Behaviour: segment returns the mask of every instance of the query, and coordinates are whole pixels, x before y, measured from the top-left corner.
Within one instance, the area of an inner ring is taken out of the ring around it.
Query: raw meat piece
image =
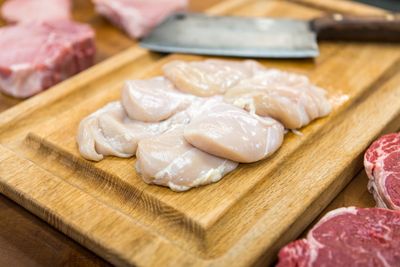
[[[131,38],[139,38],[144,36],[154,27],[165,19],[166,17],[175,12],[185,10],[188,4],[186,0],[93,0],[96,8],[97,12],[105,17],[118,27],[125,31]]]
[[[251,77],[257,70],[264,69],[261,65],[254,61],[248,60],[242,62],[238,62],[222,60],[211,60],[188,62],[177,60],[169,62],[163,67],[164,75],[181,91],[203,97],[226,93],[225,92],[230,88],[237,84],[240,80]]]
[[[125,158],[135,155],[138,142],[143,139],[158,135],[162,133],[174,125],[184,124],[188,123],[189,119],[188,115],[184,112],[177,114],[169,119],[160,123],[148,123],[132,120],[126,114],[120,102],[112,102],[82,120],[79,126],[77,138],[80,153],[84,158],[95,161],[101,161],[105,156],[110,155]]]
[[[213,156],[198,149],[186,142],[183,136],[183,126],[179,126],[166,132],[163,134],[154,138],[143,140],[139,142],[137,153],[137,163],[136,168],[146,183],[166,186],[175,191],[185,191],[191,188],[219,181],[222,177],[236,168],[238,164],[231,161]]]
[[[374,196],[378,207],[400,210],[400,133],[391,133],[383,136],[373,143],[369,148],[365,154],[364,161],[365,170],[369,178],[368,189]]]
[[[0,28],[0,42],[2,51],[7,51],[7,53],[0,53],[0,90],[10,95],[23,98],[31,96],[60,82],[89,67],[94,63],[95,50],[94,32],[90,27],[86,25],[68,21],[54,21],[50,23],[42,23],[20,24]]]
[[[167,119],[178,112],[188,107],[193,99],[193,97],[181,93],[175,90],[171,82],[162,77],[157,77],[149,80],[141,80],[127,81],[122,92],[122,103],[130,118],[146,122],[158,122]]]
[[[3,5],[1,10],[2,16],[6,21],[11,23],[24,22],[33,22],[31,21],[40,22],[58,20],[69,20],[71,17],[71,0],[7,0]]]
[[[400,212],[390,210],[375,208],[366,209],[350,207],[351,208],[341,208],[330,212],[317,223],[308,234],[306,239],[298,240],[293,242],[282,248],[279,254],[279,262],[276,267],[316,267],[320,266],[329,267],[335,267],[339,266],[348,267],[358,266],[367,267],[400,267]]]
[[[284,127],[276,121],[270,118],[264,118],[250,114],[242,109],[215,99],[208,101],[199,109],[185,129],[184,136],[189,143],[198,148],[213,155],[239,162],[248,163],[257,161],[265,158],[277,150],[282,144],[284,133]]]
[[[325,116],[331,112],[331,106],[325,95],[325,91],[311,84],[306,76],[290,73],[272,69],[258,71],[255,75],[248,79],[243,79],[226,93],[225,99],[229,102],[253,112],[261,116],[269,116],[283,123],[286,128],[293,129],[298,129],[308,124],[314,119]]]

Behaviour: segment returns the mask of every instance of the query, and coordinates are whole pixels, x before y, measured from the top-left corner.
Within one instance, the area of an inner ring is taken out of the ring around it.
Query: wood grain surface
[[[0,248],[12,248],[6,250],[5,256],[0,255],[0,265],[7,264],[14,266],[19,265],[25,265],[30,263],[42,266],[67,265],[73,265],[83,263],[90,265],[102,265],[106,263],[96,258],[91,254],[75,243],[70,241],[55,231],[51,230],[43,223],[36,219],[30,214],[22,212],[13,204],[9,201],[3,202],[6,218],[12,218],[9,220],[0,220],[0,223],[3,229],[0,230]],[[370,53],[377,53],[376,57],[385,56],[380,62],[363,70],[369,75],[374,75],[369,81],[362,81],[362,75],[350,79],[351,71],[345,72],[344,79],[342,74],[340,77],[346,81],[332,82],[338,73],[329,74],[329,68],[321,73],[314,74],[313,79],[318,82],[327,76],[326,85],[331,88],[338,88],[339,86],[352,87],[360,83],[361,91],[367,90],[367,93],[359,96],[355,102],[360,109],[366,111],[370,110],[378,112],[372,108],[371,97],[391,96],[398,96],[398,91],[394,88],[398,87],[399,81],[394,77],[398,70],[398,65],[395,60],[389,60],[390,62],[384,66],[379,66],[384,60],[390,58],[383,55],[392,51],[390,47],[385,46],[381,47],[372,45],[362,53],[362,58],[367,58]],[[67,96],[75,101],[84,99],[89,93],[85,93],[81,96],[62,93],[61,91],[68,86],[59,86],[60,93],[56,94],[47,94],[43,97],[36,100],[31,101],[21,109],[14,109],[15,113],[11,111],[1,118],[4,130],[4,125],[9,127],[16,126],[15,131],[10,131],[10,135],[6,134],[2,136],[1,143],[7,145],[0,158],[4,163],[4,160],[19,162],[16,156],[10,153],[9,149],[19,145],[10,141],[12,134],[22,130],[21,123],[37,123],[41,122],[41,118],[46,112],[38,110],[37,106],[42,101],[47,101],[51,102],[63,96]],[[333,69],[339,68],[346,63],[345,57],[349,58],[353,55],[359,53],[354,51],[365,49],[364,45],[348,48],[351,46],[341,45],[338,46],[327,43],[322,46],[323,52],[323,56],[315,62],[306,61],[292,62],[281,61],[263,62],[268,65],[275,66],[310,74],[316,71],[325,61],[329,61],[333,55],[340,54],[341,59],[335,59]],[[239,9],[234,13],[241,15],[250,13],[254,15],[265,15],[263,14],[276,15],[287,14],[290,16],[302,18],[310,18],[320,14],[320,12],[302,7],[297,5],[289,5],[280,3],[272,6],[267,11],[267,4],[256,1],[248,1],[254,4],[250,4],[244,8]],[[341,206],[357,205],[358,206],[370,206],[374,204],[371,197],[366,191],[366,177],[362,172],[357,177],[335,200],[325,211]],[[359,156],[357,156],[358,161],[352,164],[353,168],[346,169],[347,173],[339,175],[345,177],[340,184],[336,184],[336,187],[331,187],[327,195],[328,200],[321,201],[318,207],[312,207],[306,212],[307,216],[315,217],[318,213],[341,188],[357,173],[360,168]],[[82,240],[70,229],[63,229],[56,217],[49,219],[48,215],[45,210],[44,213],[38,215],[49,220],[50,223],[72,236],[80,242],[88,246],[97,251],[99,250],[91,244],[86,244],[87,240]],[[355,114],[347,125],[336,131],[337,134],[352,133],[351,127],[352,123],[359,124],[366,120],[365,116],[359,116],[353,111],[346,114]],[[394,116],[388,120],[392,122],[387,125],[380,125],[383,131],[395,130],[399,125]],[[374,12],[369,8],[360,7],[355,9],[356,13],[360,14]],[[355,65],[352,69],[360,68],[367,61],[361,58],[358,63],[350,62],[349,65]],[[264,258],[260,258],[259,264],[263,265],[274,257],[269,254],[265,254]],[[18,201],[23,205],[29,209],[33,209],[38,203]],[[11,197],[20,200],[20,195],[9,188],[7,194]],[[34,246],[34,242],[29,241],[33,235],[32,241],[36,238],[43,239],[43,245]],[[30,119],[24,118],[25,114],[34,110],[37,115]],[[30,229],[25,232],[32,232],[36,234],[27,236],[28,242],[23,243],[25,229]],[[98,71],[108,72],[109,68],[99,66]],[[60,251],[61,257],[54,256],[54,248]],[[68,83],[68,85],[73,85],[84,86],[76,80],[72,83]],[[50,110],[49,112],[59,111],[66,106],[60,105],[58,109]],[[35,142],[35,133],[37,137],[41,130],[34,133],[31,141]],[[299,232],[299,225],[293,224],[296,229],[291,231]],[[46,240],[50,239],[49,244],[54,242],[53,246],[46,246]],[[379,88],[385,88],[383,94],[376,91]],[[24,153],[31,149],[24,148],[18,153]],[[23,171],[21,175],[25,175],[31,171],[30,166],[29,170]],[[288,241],[288,238],[279,241],[280,245]],[[356,145],[351,143],[352,139],[347,139],[353,149]],[[346,149],[337,153],[344,153],[352,154]],[[347,52],[339,53],[340,49],[347,49]],[[129,50],[125,55],[129,55],[135,58]],[[349,106],[342,109],[350,110],[354,109]],[[295,238],[298,235],[292,234],[289,239]],[[322,136],[326,135],[330,129],[324,131]],[[331,157],[333,165],[337,160]],[[376,136],[381,133],[368,133]],[[85,75],[87,79],[94,79],[96,76],[89,78]],[[47,144],[40,139],[39,143]],[[360,143],[366,135],[362,135]],[[333,5],[329,10],[335,10]],[[392,107],[387,102],[388,109]],[[53,178],[47,181],[51,184]],[[9,234],[14,231],[16,235]],[[151,61],[143,61],[147,64]],[[104,95],[98,98],[100,99],[104,98]],[[20,225],[13,223],[18,221]],[[382,54],[381,50],[387,51]],[[104,79],[98,82],[103,83]],[[151,69],[149,73],[154,73]],[[318,75],[323,75],[319,79]],[[16,123],[16,118],[20,121]],[[107,259],[108,255],[103,255]],[[397,53],[394,54],[397,59]],[[334,137],[337,135],[328,135]],[[73,179],[72,175],[68,177]],[[24,179],[19,181],[23,183]],[[79,179],[74,182],[78,183]],[[46,137],[43,141],[47,141]],[[10,231],[3,231],[5,229]]]

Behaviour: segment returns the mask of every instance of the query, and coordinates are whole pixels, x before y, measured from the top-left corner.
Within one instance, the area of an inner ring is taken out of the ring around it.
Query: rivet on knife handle
[[[393,14],[389,14],[385,16],[350,16],[339,14],[332,14],[334,15],[314,19],[311,22],[311,29],[316,32],[319,40],[335,40],[358,41],[392,42],[400,42],[400,17]]]

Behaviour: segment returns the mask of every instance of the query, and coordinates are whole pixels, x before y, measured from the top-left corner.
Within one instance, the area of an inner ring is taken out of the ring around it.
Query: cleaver
[[[158,52],[224,56],[263,58],[310,58],[318,56],[319,52],[317,40],[365,41],[382,42],[400,42],[400,16],[392,14],[383,15],[379,17],[359,17],[336,14],[329,16],[317,18],[310,21],[290,19],[264,18],[255,18],[231,16],[212,16],[194,13],[177,13],[169,17],[154,29],[151,33],[141,40],[140,45],[145,48]]]

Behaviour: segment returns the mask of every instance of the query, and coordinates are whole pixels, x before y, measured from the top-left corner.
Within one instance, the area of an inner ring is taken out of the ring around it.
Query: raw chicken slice
[[[2,16],[6,21],[11,23],[24,22],[41,22],[57,20],[69,20],[71,17],[71,0],[7,0],[3,5],[1,11]]]
[[[190,104],[194,96],[185,95],[175,90],[171,82],[162,77],[158,77],[147,80],[135,80],[126,82],[122,92],[122,103],[126,112],[127,112],[130,118],[146,122],[158,122],[167,119],[178,112],[187,108]]]
[[[213,155],[243,163],[255,162],[265,158],[277,150],[282,144],[284,133],[284,127],[279,123],[273,119],[267,117],[263,118],[256,115],[252,115],[241,108],[213,99],[206,102],[192,119],[185,129],[184,136],[189,143],[198,148]]]
[[[169,62],[163,67],[164,75],[181,91],[203,97],[226,93],[225,92],[230,88],[237,84],[242,79],[250,78],[258,70],[264,69],[261,65],[254,61],[248,60],[242,62],[238,62],[222,60],[211,60],[188,62],[177,60]]]
[[[283,123],[286,128],[293,129],[298,129],[308,124],[314,119],[325,116],[331,112],[331,105],[326,97],[326,92],[322,89],[312,85],[306,76],[271,69],[257,72],[253,77],[241,81],[226,93],[225,99],[229,102],[253,112],[261,116],[269,116]]]
[[[93,0],[97,12],[105,17],[118,27],[125,31],[131,38],[139,38],[144,36],[154,27],[161,22],[168,16],[173,13],[178,11],[182,11],[186,9],[188,4],[188,0]]]
[[[140,141],[138,147],[136,168],[146,183],[166,186],[175,191],[185,191],[191,188],[219,181],[222,177],[236,168],[238,164],[231,161],[213,156],[198,149],[186,142],[183,136],[183,126],[179,126],[157,137]]]
[[[82,120],[79,126],[77,140],[80,153],[84,158],[95,161],[100,161],[106,156],[111,155],[124,158],[130,157],[134,155],[139,141],[162,133],[174,125],[185,124],[189,123],[189,118],[187,114],[183,112],[175,115],[168,120],[158,123],[148,123],[132,120],[126,114],[120,102],[112,102],[89,116]]]

